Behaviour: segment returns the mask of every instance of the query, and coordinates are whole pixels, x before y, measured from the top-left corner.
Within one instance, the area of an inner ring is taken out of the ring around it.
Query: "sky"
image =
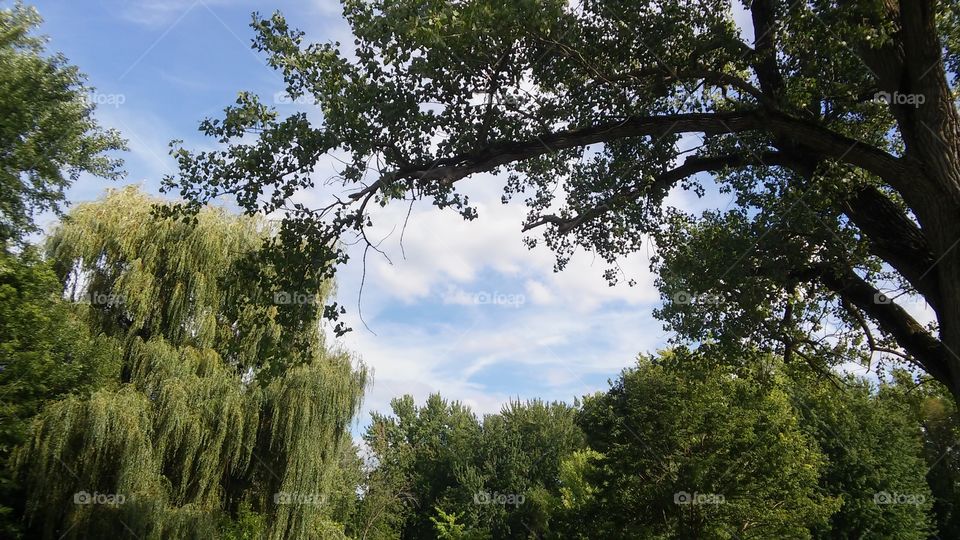
[[[349,309],[346,321],[354,330],[339,341],[372,369],[373,378],[359,423],[365,424],[370,410],[388,411],[390,398],[411,393],[420,403],[432,392],[466,403],[478,413],[495,413],[509,400],[538,398],[567,401],[602,389],[640,354],[664,347],[669,336],[651,313],[661,302],[648,267],[652,246],[626,258],[619,264],[636,285],[609,287],[602,274],[606,266],[587,253],[578,253],[564,272],[554,273],[554,255],[543,247],[530,251],[522,243],[523,204],[500,204],[502,180],[483,173],[463,182],[463,190],[477,203],[480,219],[467,223],[454,212],[441,212],[426,204],[414,207],[400,248],[398,229],[382,244],[389,257],[368,256],[362,298],[360,292],[363,263],[358,255],[338,272],[338,301]],[[217,116],[243,90],[257,92],[284,114],[310,105],[282,103],[283,81],[251,47],[250,13],[279,10],[312,41],[352,41],[338,4],[328,0],[34,0],[45,21],[41,31],[50,37],[50,50],[61,52],[87,75],[98,106],[97,117],[104,126],[118,129],[128,141],[129,152],[124,153],[126,178],[113,182],[84,175],[67,193],[72,203],[96,199],[107,189],[134,183],[156,194],[161,177],[175,172],[167,143],[180,138],[189,149],[212,147],[196,130],[200,119]],[[686,210],[725,204],[715,196],[706,201],[682,191],[671,193],[670,202]],[[385,235],[404,220],[406,207],[389,207],[377,216]],[[320,204],[324,193],[302,193],[298,200]],[[334,175],[335,159],[317,174]]]

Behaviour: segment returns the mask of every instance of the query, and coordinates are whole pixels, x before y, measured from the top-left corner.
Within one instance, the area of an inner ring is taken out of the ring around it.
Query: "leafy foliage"
[[[59,211],[64,199],[64,189],[83,172],[110,178],[119,177],[121,161],[111,156],[110,151],[123,149],[125,144],[116,131],[102,129],[93,117],[94,103],[89,96],[93,89],[85,86],[84,76],[61,55],[45,55],[45,39],[30,35],[42,21],[36,11],[17,2],[13,7],[0,10],[0,114],[3,119],[0,128],[0,243],[21,240],[24,234],[34,231],[33,215],[39,211]]]
[[[922,449],[920,453],[926,464],[926,479],[931,493],[933,513],[936,518],[936,528],[939,536],[945,538],[960,535],[960,488],[960,459],[956,442],[960,439],[960,424],[957,417],[957,410],[947,389],[929,378],[916,380],[903,370],[894,373],[893,382],[882,389],[883,397],[899,405],[901,409],[905,409],[913,426],[919,426],[922,434]]]
[[[314,96],[324,118],[313,126],[302,112],[284,119],[249,93],[200,128],[221,146],[200,154],[172,145],[181,173],[164,181],[186,201],[168,205],[129,188],[75,208],[48,240],[48,261],[22,242],[37,212],[60,209],[64,188],[82,172],[116,178],[121,138],[96,124],[82,75],[60,55],[46,56],[36,12],[19,4],[0,13],[0,247],[21,241],[19,253],[0,250],[0,457],[14,466],[0,475],[0,536],[191,538],[768,538],[917,538],[958,536],[957,395],[960,339],[958,222],[960,11],[950,2],[749,2],[755,42],[747,44],[733,19],[733,2],[723,0],[635,2],[345,0],[344,13],[355,34],[354,46],[307,44],[279,13],[254,19],[255,45],[283,75],[291,97]],[[343,313],[335,304],[323,306],[350,233],[366,241],[375,206],[425,198],[470,220],[479,216],[456,182],[476,173],[507,171],[503,198],[525,197],[530,247],[543,242],[555,251],[559,270],[579,248],[597,253],[611,265],[607,278],[619,280],[618,258],[652,237],[664,306],[658,313],[680,341],[700,344],[641,358],[604,392],[576,404],[517,402],[480,419],[464,405],[433,395],[420,407],[409,395],[392,401],[393,415],[376,414],[364,437],[371,458],[363,464],[346,432],[366,385],[366,370],[326,340],[319,321]],[[287,204],[293,195],[314,185],[318,160],[334,151],[348,155],[337,181],[354,192],[323,208]],[[830,371],[840,361],[872,359],[918,365],[929,377],[898,371],[878,385]],[[674,187],[704,194],[706,173],[731,203],[695,216],[664,205]],[[204,206],[221,194],[232,194],[247,213],[287,211],[279,226]],[[923,326],[880,289],[924,297],[937,321]]]
[[[86,321],[89,305],[74,305],[61,300],[62,286],[48,263],[41,260],[36,249],[28,247],[18,254],[0,251],[0,370],[0,471],[0,535],[16,539],[20,527],[13,515],[22,514],[22,489],[7,472],[7,463],[14,448],[26,441],[31,418],[39,412],[44,404],[71,394],[85,395],[102,386],[112,384],[120,374],[120,343],[106,337],[90,334]]]
[[[803,429],[784,389],[711,366],[702,366],[696,355],[679,349],[654,358],[641,358],[638,368],[626,370],[608,393],[586,399],[580,423],[598,457],[590,461],[589,481],[597,488],[587,509],[591,524],[587,537],[606,536],[626,529],[647,538],[695,537],[732,538],[809,537],[809,528],[825,521],[836,509],[838,501],[821,493],[817,486],[825,458]],[[618,508],[632,508],[632,512],[619,512]]]
[[[790,390],[805,431],[816,440],[826,459],[820,482],[825,493],[840,500],[843,505],[831,517],[829,524],[814,531],[815,538],[832,538],[855,536],[886,538],[928,538],[932,531],[931,514],[932,497],[926,476],[930,467],[924,457],[921,425],[911,418],[903,400],[897,399],[887,384],[878,389],[863,381],[847,376],[840,385],[814,379],[808,370],[793,370],[794,383]]]
[[[363,504],[368,507],[369,528],[379,530],[380,537],[421,538],[443,533],[457,538],[527,538],[530,534],[556,538],[556,512],[560,504],[558,473],[561,462],[584,445],[583,436],[574,423],[574,410],[565,404],[535,401],[508,404],[499,414],[485,416],[481,422],[461,404],[447,402],[435,393],[419,408],[408,395],[392,401],[394,417],[375,414],[365,437],[372,451],[376,468]],[[388,499],[382,491],[393,489],[394,498]]]
[[[953,249],[960,230],[955,218],[960,205],[960,113],[956,108],[959,12],[951,2],[734,2],[729,0],[569,3],[556,0],[443,2],[432,0],[346,0],[343,12],[355,37],[353,44],[311,43],[280,14],[254,17],[255,46],[283,76],[291,97],[312,96],[323,118],[313,125],[302,112],[284,118],[250,93],[242,93],[221,118],[203,120],[201,130],[221,144],[214,151],[194,152],[174,143],[180,172],[165,179],[165,188],[185,197],[187,213],[219,195],[232,195],[248,213],[287,209],[279,242],[263,253],[271,261],[321,276],[346,259],[343,236],[366,240],[378,205],[424,199],[474,220],[478,214],[457,183],[477,173],[505,173],[503,201],[522,196],[529,211],[523,227],[531,247],[543,242],[555,252],[559,271],[578,248],[595,253],[607,262],[611,283],[632,276],[616,264],[650,238],[658,248],[659,285],[666,305],[659,313],[681,343],[706,336],[733,346],[745,340],[786,357],[796,353],[831,365],[876,354],[892,362],[907,359],[960,396],[960,360],[948,351],[960,349],[960,254]],[[314,187],[316,168],[323,155],[347,155],[333,181],[350,194],[315,208],[287,203],[296,192]],[[675,188],[703,195],[710,186],[730,198],[726,208],[695,215],[670,207],[666,196]],[[921,295],[936,313],[936,324],[923,325],[893,299],[901,295]],[[742,32],[733,16],[739,3],[750,20]],[[710,296],[715,302],[676,301]]]
[[[43,536],[89,536],[131,530],[144,537],[209,537],[224,513],[240,512],[241,504],[266,516],[270,538],[315,538],[325,519],[322,503],[338,463],[348,424],[356,412],[365,382],[365,371],[355,370],[348,354],[325,347],[315,314],[313,324],[287,329],[275,320],[276,308],[260,304],[237,307],[236,297],[255,297],[256,283],[241,280],[237,268],[269,232],[254,220],[233,217],[214,208],[200,213],[196,225],[151,219],[151,199],[130,188],[98,202],[80,205],[50,239],[50,252],[58,267],[94,301],[93,327],[123,342],[121,386],[99,390],[88,398],[72,397],[49,406],[37,418],[29,441],[18,453],[17,464],[28,490],[27,514]],[[114,494],[121,504],[76,504],[78,494]]]
[[[376,538],[651,538],[891,538],[927,538],[936,531],[932,518],[947,520],[956,489],[924,475],[946,455],[924,450],[925,435],[908,411],[912,394],[905,392],[909,379],[877,386],[849,375],[841,384],[819,377],[804,364],[789,364],[759,353],[744,367],[722,356],[722,349],[706,345],[695,351],[679,348],[640,358],[637,365],[624,371],[607,392],[586,397],[581,407],[538,402],[514,403],[480,421],[461,405],[433,395],[419,408],[409,396],[393,400],[393,416],[376,415],[365,437],[372,453],[372,467],[354,530],[357,537]]]

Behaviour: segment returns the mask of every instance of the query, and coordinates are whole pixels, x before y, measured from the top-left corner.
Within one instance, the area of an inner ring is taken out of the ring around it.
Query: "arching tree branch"
[[[929,374],[949,387],[951,379],[948,368],[951,355],[946,347],[904,309],[894,302],[884,297],[881,292],[850,269],[840,269],[833,267],[815,267],[797,275],[808,280],[817,280],[844,300],[857,307],[869,316],[924,368]]]
[[[714,172],[731,167],[788,165],[794,162],[790,157],[780,152],[764,152],[759,154],[745,153],[721,156],[692,156],[687,158],[682,165],[658,175],[650,184],[641,187],[624,189],[604,203],[585,211],[578,215],[570,218],[565,218],[555,215],[544,215],[537,220],[524,225],[523,232],[548,224],[556,225],[559,233],[564,234],[612,209],[618,202],[633,200],[646,196],[658,201],[678,182],[697,173]]]
[[[560,150],[640,136],[661,136],[684,133],[703,133],[709,136],[763,130],[796,141],[820,156],[844,162],[866,170],[886,180],[896,188],[908,187],[914,172],[908,164],[884,151],[870,145],[842,135],[818,124],[773,111],[750,110],[733,112],[675,114],[633,117],[613,122],[543,134],[524,141],[501,141],[476,151],[438,160],[432,164],[424,163],[406,166],[387,173],[368,187],[350,196],[357,200],[370,192],[385,188],[397,180],[415,179],[421,182],[438,182],[442,184],[452,184],[472,174],[489,171],[504,165],[536,157]]]
[[[865,185],[856,189],[842,203],[844,212],[868,239],[872,252],[896,269],[936,310],[940,301],[938,278],[935,272],[929,272],[935,263],[933,252],[926,237],[917,225],[905,215],[902,209],[874,186]]]

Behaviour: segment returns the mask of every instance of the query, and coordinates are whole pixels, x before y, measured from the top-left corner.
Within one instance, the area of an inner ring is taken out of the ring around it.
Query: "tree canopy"
[[[49,402],[74,394],[87,394],[116,380],[120,371],[120,345],[116,340],[91,332],[87,322],[86,305],[77,305],[62,301],[63,287],[48,262],[43,260],[36,249],[28,248],[15,255],[0,248],[0,537],[16,538],[20,529],[17,517],[22,514],[24,493],[6,466],[15,448],[27,440],[32,419]]]
[[[942,1],[789,2],[758,0],[735,5],[723,0],[630,2],[606,1],[439,2],[431,0],[345,1],[342,7],[355,37],[353,44],[311,43],[280,14],[254,17],[255,46],[284,77],[291,97],[312,97],[324,116],[314,126],[303,112],[284,117],[247,92],[221,118],[204,120],[200,129],[223,144],[216,150],[196,152],[174,145],[181,172],[166,179],[166,188],[187,198],[187,210],[226,193],[250,213],[287,208],[285,245],[269,252],[271,257],[323,273],[346,257],[339,240],[348,232],[364,237],[379,204],[425,199],[474,219],[477,211],[458,190],[459,181],[481,172],[505,173],[504,200],[520,194],[530,211],[522,228],[556,251],[559,270],[578,247],[598,254],[610,263],[609,279],[622,278],[615,262],[650,237],[660,251],[655,262],[666,307],[659,313],[681,339],[715,338],[732,344],[747,340],[784,355],[815,356],[829,362],[879,355],[915,364],[960,396],[960,329],[960,250],[954,249],[960,237],[960,122],[955,101],[960,60],[960,13],[954,3]],[[287,204],[292,194],[315,185],[318,161],[332,152],[348,156],[332,183],[351,193],[318,208]],[[675,187],[701,192],[709,177],[733,200],[729,207],[697,216],[664,205],[665,195]],[[902,295],[921,297],[936,315],[927,327],[901,305]],[[733,15],[740,7],[748,30],[739,29]]]
[[[805,538],[810,530],[837,510],[837,502],[817,489],[824,459],[815,443],[804,433],[784,389],[744,377],[736,377],[721,368],[691,372],[691,358],[682,351],[655,359],[641,359],[638,368],[625,371],[608,393],[585,400],[582,423],[593,448],[601,455],[591,461],[588,477],[598,490],[593,495],[594,515],[588,537],[616,535],[617,531],[636,530],[638,537],[661,538]],[[609,508],[634,508],[634,512],[609,512]]]
[[[36,229],[33,219],[35,213],[50,210],[59,212],[64,201],[64,189],[83,172],[110,178],[120,177],[121,160],[109,152],[126,147],[118,132],[101,128],[93,116],[95,102],[89,98],[94,89],[86,86],[84,76],[60,54],[45,54],[45,38],[32,35],[42,21],[36,10],[17,2],[11,9],[0,9],[0,94],[4,95],[0,103],[0,189],[0,242],[16,241]]]
[[[257,298],[257,283],[239,278],[246,254],[263,242],[270,230],[261,222],[212,209],[201,211],[195,224],[151,218],[155,200],[129,187],[98,202],[79,204],[49,239],[49,253],[70,288],[89,299],[92,327],[123,344],[116,353],[123,365],[115,386],[102,387],[88,396],[71,396],[46,406],[34,421],[28,441],[17,451],[16,464],[28,495],[26,512],[32,526],[45,537],[89,537],[134,531],[139,537],[209,537],[215,534],[220,520],[237,512],[241,504],[268,518],[266,533],[272,538],[319,538],[329,526],[322,500],[326,497],[365,384],[365,369],[356,367],[348,353],[326,346],[317,323],[321,306],[314,305],[313,323],[291,328],[276,322],[277,306],[240,303],[237,298]]]

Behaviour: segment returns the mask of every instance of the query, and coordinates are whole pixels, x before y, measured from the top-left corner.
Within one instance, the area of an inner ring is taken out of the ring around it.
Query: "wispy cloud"
[[[168,25],[174,22],[187,11],[205,4],[212,7],[217,5],[234,6],[244,6],[251,5],[250,0],[133,0],[120,2],[106,2],[105,4],[125,20],[141,25],[154,27]]]
[[[660,323],[652,319],[652,310],[659,302],[646,251],[626,257],[620,264],[637,285],[610,287],[602,275],[606,265],[586,253],[577,254],[562,273],[553,272],[554,255],[546,249],[527,250],[522,241],[521,225],[526,211],[522,204],[501,205],[498,179],[484,173],[464,183],[463,187],[479,210],[481,218],[468,223],[455,213],[439,211],[428,204],[415,206],[407,223],[402,252],[398,240],[408,207],[397,204],[377,213],[375,239],[389,237],[382,245],[391,258],[368,255],[362,305],[369,332],[358,318],[356,305],[363,268],[359,251],[339,274],[338,300],[351,308],[346,322],[356,330],[344,337],[344,344],[356,352],[375,370],[366,408],[383,411],[391,398],[408,392],[419,400],[434,392],[469,403],[480,413],[495,412],[510,399],[540,397],[569,400],[605,387],[606,380],[633,361],[637,353],[655,350],[667,341]],[[301,202],[317,205],[323,197],[322,193],[302,194]]]

